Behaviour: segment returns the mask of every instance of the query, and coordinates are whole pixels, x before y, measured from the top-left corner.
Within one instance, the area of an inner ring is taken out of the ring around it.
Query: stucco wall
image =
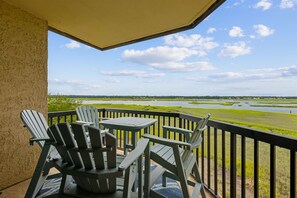
[[[31,177],[37,160],[39,156],[40,150],[37,145],[33,146],[29,146],[28,141],[30,137],[28,130],[24,128],[19,116],[20,111],[24,109],[34,109],[47,114],[47,23],[27,13],[9,5],[0,0],[0,190],[21,181]]]

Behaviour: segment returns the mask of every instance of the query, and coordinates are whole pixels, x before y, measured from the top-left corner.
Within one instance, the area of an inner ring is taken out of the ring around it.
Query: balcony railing
[[[290,137],[274,134],[217,121],[209,120],[207,129],[203,134],[203,141],[201,147],[196,150],[196,155],[202,177],[206,188],[210,193],[216,197],[287,197],[296,198],[296,165],[297,139]],[[186,129],[192,130],[200,119],[199,117],[178,113],[163,112],[141,111],[117,109],[98,109],[99,117],[115,118],[120,117],[138,117],[153,118],[158,121],[149,129],[151,134],[162,137],[162,126],[167,125],[174,126]],[[48,115],[49,125],[59,122],[73,122],[77,119],[75,111],[66,111],[64,112],[50,112]],[[123,141],[124,137],[122,131],[117,131],[118,143],[118,147],[123,149]],[[185,140],[182,135],[171,134],[170,137],[176,140]],[[139,139],[144,132],[140,131]]]

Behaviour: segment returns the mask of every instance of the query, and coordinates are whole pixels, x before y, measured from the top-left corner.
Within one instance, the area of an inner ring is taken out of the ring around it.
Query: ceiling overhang
[[[226,0],[124,0],[31,0],[5,0],[6,2],[48,22],[49,29],[53,31],[98,49],[103,50],[109,49],[137,42],[170,34],[193,28],[209,15],[213,11]]]

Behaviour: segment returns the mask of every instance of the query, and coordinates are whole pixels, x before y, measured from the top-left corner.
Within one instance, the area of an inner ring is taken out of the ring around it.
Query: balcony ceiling
[[[177,32],[195,27],[200,22],[226,0],[4,0],[8,3],[38,17],[47,21],[50,29],[51,30],[101,50],[108,49],[157,37]]]

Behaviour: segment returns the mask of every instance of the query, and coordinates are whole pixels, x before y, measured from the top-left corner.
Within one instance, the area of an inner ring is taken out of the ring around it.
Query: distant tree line
[[[297,96],[133,96],[125,95],[127,96],[122,96],[114,95],[116,96],[104,95],[63,95],[70,98],[124,98],[143,99],[143,98],[150,99],[266,99],[264,98],[269,99],[297,99]]]

